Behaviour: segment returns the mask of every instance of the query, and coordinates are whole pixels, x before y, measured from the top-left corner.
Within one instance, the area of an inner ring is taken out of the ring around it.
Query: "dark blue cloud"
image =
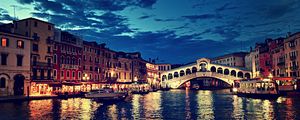
[[[200,15],[188,15],[182,16],[182,17],[187,19],[193,22],[196,22],[197,20],[210,19],[219,19],[223,18],[219,15],[215,14],[202,14]]]
[[[8,11],[2,8],[0,8],[0,20],[7,20],[11,21],[15,19],[14,18],[8,14]]]
[[[64,29],[82,37],[86,40],[106,43],[111,49],[127,51],[127,52],[140,51],[145,58],[151,57],[156,58],[158,57],[165,62],[178,63],[183,63],[195,60],[200,57],[212,57],[241,50],[246,50],[256,42],[262,41],[268,37],[272,38],[285,35],[289,25],[293,33],[299,31],[300,16],[298,18],[300,3],[295,0],[279,0],[275,2],[272,0],[253,0],[249,1],[233,0],[220,1],[218,0],[192,0],[187,2],[179,0],[165,0],[161,1],[153,0],[16,0],[21,4],[32,5],[35,10],[31,14],[35,17],[47,19],[50,22],[55,23],[57,27]],[[1,11],[0,20],[13,20],[6,11],[4,15]]]
[[[225,3],[224,5],[216,9],[216,12],[221,12],[227,10],[231,10],[236,9],[239,7],[231,6],[233,4],[229,3]]]
[[[145,15],[138,18],[141,19],[146,19],[151,17],[153,17],[149,15]]]
[[[164,19],[158,18],[153,19],[158,22],[167,22],[174,21],[178,21],[180,19],[174,19],[170,18]]]

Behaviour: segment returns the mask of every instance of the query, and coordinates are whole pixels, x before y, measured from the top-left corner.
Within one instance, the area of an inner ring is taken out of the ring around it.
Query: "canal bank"
[[[173,89],[175,90],[151,92],[144,95],[134,94],[131,100],[123,102],[109,103],[100,103],[89,99],[81,98],[57,99],[34,100],[21,102],[10,102],[0,103],[0,110],[1,112],[0,119],[41,119],[39,118],[48,119],[94,119],[98,120],[109,119],[169,119],[173,120],[182,119],[300,119],[300,98],[296,97],[288,98],[284,97],[280,97],[276,100],[264,100],[239,97],[235,95],[228,94],[226,90],[218,90],[214,91],[202,90],[198,91],[192,90],[185,90]]]

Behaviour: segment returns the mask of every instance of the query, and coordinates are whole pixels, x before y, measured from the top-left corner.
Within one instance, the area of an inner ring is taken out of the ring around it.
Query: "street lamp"
[[[85,74],[82,79],[85,80],[89,81],[88,80],[90,79],[88,75],[86,74]]]
[[[271,79],[273,78],[273,77],[272,73],[271,73],[267,76]]]
[[[135,75],[134,80],[135,83],[136,81],[137,83],[138,79]]]

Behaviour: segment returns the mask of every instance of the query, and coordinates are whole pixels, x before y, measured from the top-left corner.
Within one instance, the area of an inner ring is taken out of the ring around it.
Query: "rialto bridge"
[[[209,59],[205,58],[200,58],[202,59],[198,59],[196,63],[191,64],[179,67],[179,68],[172,69],[168,71],[163,72],[161,76],[162,84],[163,87],[178,88],[185,83],[195,78],[206,78],[204,77],[216,78],[225,82],[229,84],[229,85],[233,85],[235,79],[236,80],[248,78],[252,78],[251,72],[247,70],[244,68],[235,67],[223,65],[212,63]]]

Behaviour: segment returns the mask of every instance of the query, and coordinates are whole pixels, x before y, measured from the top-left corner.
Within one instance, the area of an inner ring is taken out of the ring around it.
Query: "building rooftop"
[[[233,56],[242,57],[246,56],[248,53],[249,52],[233,52],[235,53],[231,53],[220,56],[210,59],[212,60],[216,60],[225,58]]]

